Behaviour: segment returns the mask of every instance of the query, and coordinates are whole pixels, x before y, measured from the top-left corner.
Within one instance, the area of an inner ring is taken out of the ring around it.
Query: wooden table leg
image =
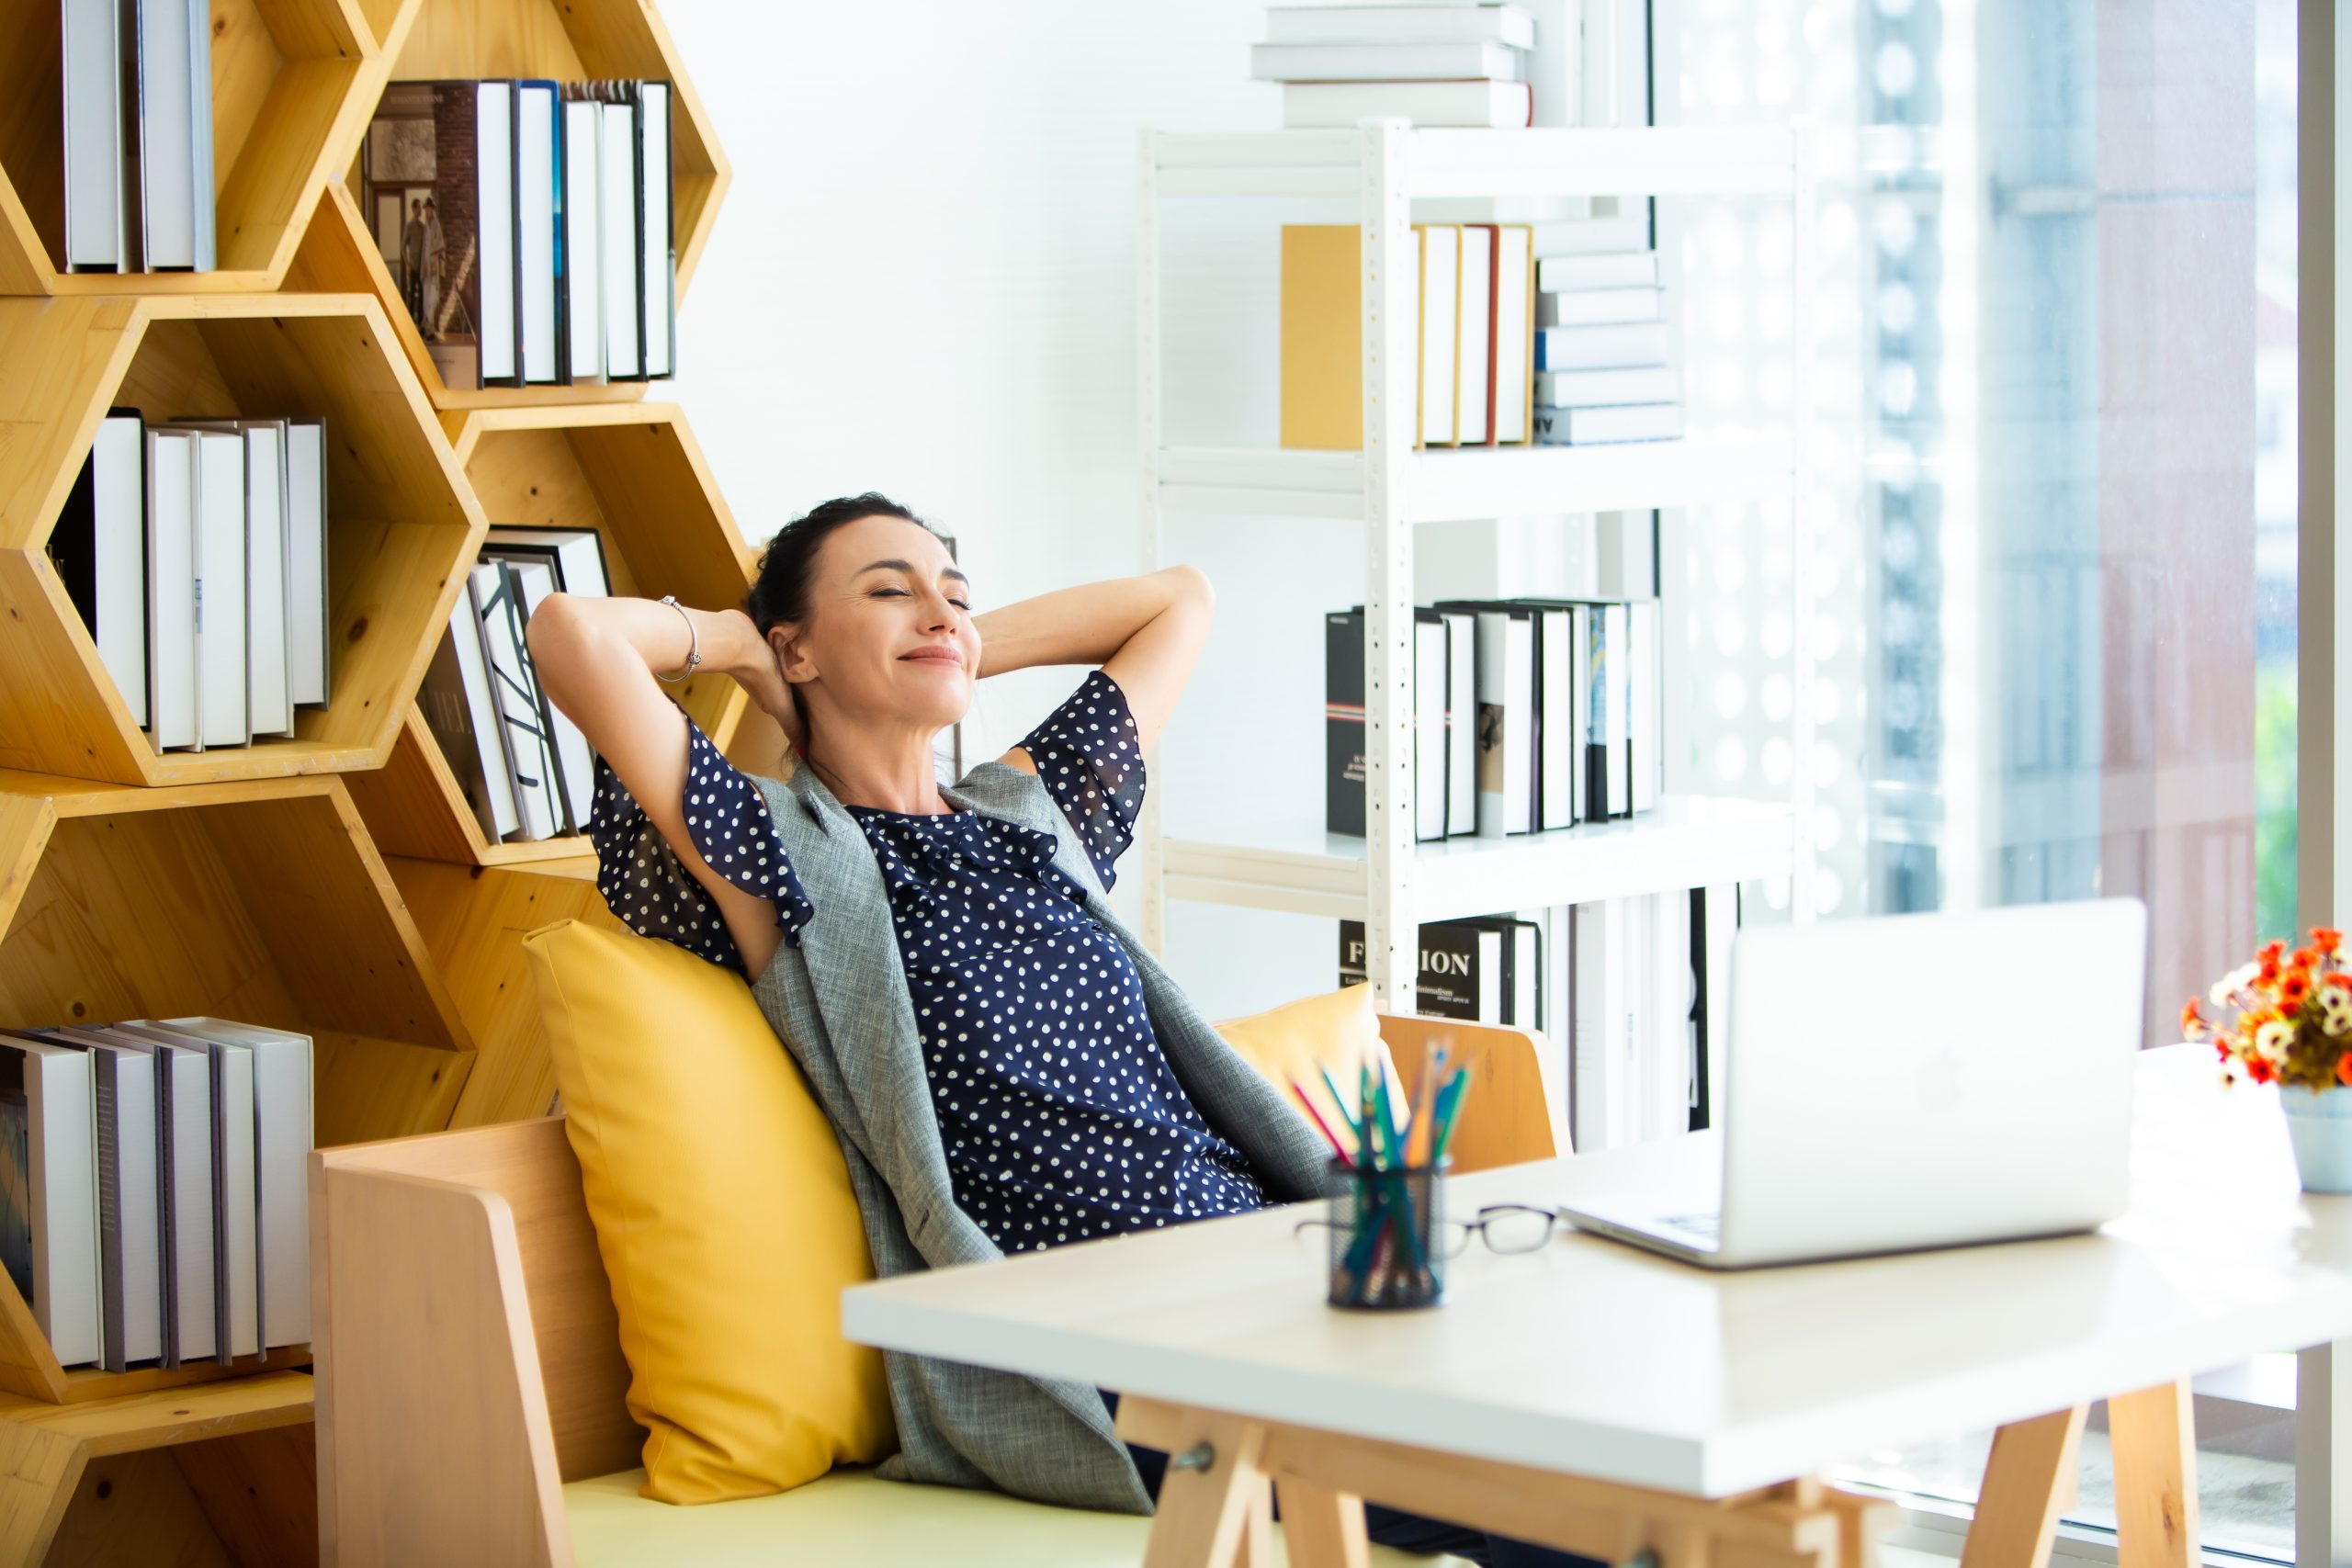
[[[1145,1407],[1140,1401],[1132,1418],[1124,1397],[1116,1427],[1123,1438],[1161,1448],[1170,1455],[1142,1568],[1229,1568],[1250,1533],[1253,1510],[1269,1508],[1268,1478],[1260,1462],[1265,1441],[1265,1427],[1256,1421],[1187,1410],[1162,1409],[1160,1428],[1137,1436]],[[1252,1559],[1251,1568],[1270,1568],[1271,1526],[1264,1549]]]
[[[1290,1568],[1369,1568],[1369,1547],[1363,1500],[1356,1495],[1283,1476],[1276,1481]]]
[[[2087,1411],[2080,1406],[2002,1427],[1996,1435],[1974,1518],[1963,1549],[1961,1568],[2046,1568],[2060,1511],[2074,1495],[2079,1443]]]
[[[2120,1568],[2194,1568],[2199,1557],[2199,1503],[2196,1486],[2195,1443],[2190,1384],[2183,1380],[2108,1400],[2119,1523]]]
[[[1276,1568],[1276,1560],[1272,1551],[1272,1486],[1270,1479],[1262,1478],[1252,1491],[1241,1528],[1239,1542],[1233,1562],[1233,1568]]]

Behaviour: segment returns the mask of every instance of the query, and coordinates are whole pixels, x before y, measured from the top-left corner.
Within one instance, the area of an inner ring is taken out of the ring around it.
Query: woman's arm
[[[1214,615],[1215,595],[1206,575],[1188,564],[1135,577],[1111,580],[1056,591],[978,615],[974,623],[982,638],[981,677],[1035,665],[1099,663],[1125,694],[1143,750],[1150,750],[1180,699],[1206,640]],[[1024,771],[1034,771],[1024,749],[1016,746],[1001,760]]]

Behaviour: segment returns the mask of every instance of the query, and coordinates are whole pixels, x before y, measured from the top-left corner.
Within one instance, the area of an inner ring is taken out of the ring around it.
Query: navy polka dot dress
[[[1153,1033],[1138,975],[1116,934],[1085,912],[1082,888],[1052,863],[1055,837],[985,813],[912,814],[847,805],[874,851],[887,889],[956,1202],[1003,1251],[1029,1250],[1265,1206],[1267,1200],[1240,1151],[1211,1131],[1178,1082]],[[1023,740],[1042,783],[1076,830],[1107,891],[1143,798],[1144,771],[1134,719],[1117,682],[1100,669]],[[741,972],[741,958],[713,902],[601,760],[590,834],[600,858],[598,884],[615,912],[634,929]],[[729,764],[690,719],[686,819],[697,851],[735,886],[774,898],[787,943],[816,911],[788,862],[758,788]]]

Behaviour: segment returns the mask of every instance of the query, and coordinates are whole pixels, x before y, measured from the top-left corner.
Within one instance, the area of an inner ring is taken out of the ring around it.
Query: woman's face
[[[770,636],[788,682],[817,682],[837,711],[865,722],[899,722],[936,731],[962,719],[969,706],[981,652],[968,585],[941,540],[923,526],[887,515],[868,515],[845,524],[824,539],[814,563],[807,618],[796,626],[778,626]]]

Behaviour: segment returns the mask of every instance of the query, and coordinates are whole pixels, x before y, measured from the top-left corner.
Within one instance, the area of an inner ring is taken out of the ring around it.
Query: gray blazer
[[[762,1010],[802,1068],[839,1136],[878,1276],[1001,1258],[1001,1252],[955,1202],[884,883],[870,843],[812,769],[797,768],[789,784],[754,775],[815,911],[796,947],[784,943],[752,987]],[[901,1449],[877,1468],[885,1478],[998,1489],[1023,1498],[1116,1512],[1151,1514],[1155,1506],[1092,1385],[1034,1377],[888,1350],[884,1362]],[[1283,1203],[1320,1196],[1329,1190],[1329,1149],[1306,1119],[1219,1036],[1141,942],[1114,917],[1084,845],[1036,776],[991,760],[941,791],[948,802],[1055,835],[1055,862],[1085,893],[1085,910],[1116,934],[1139,972],[1152,1026],[1177,1078],[1213,1130],[1243,1152],[1271,1200]]]

